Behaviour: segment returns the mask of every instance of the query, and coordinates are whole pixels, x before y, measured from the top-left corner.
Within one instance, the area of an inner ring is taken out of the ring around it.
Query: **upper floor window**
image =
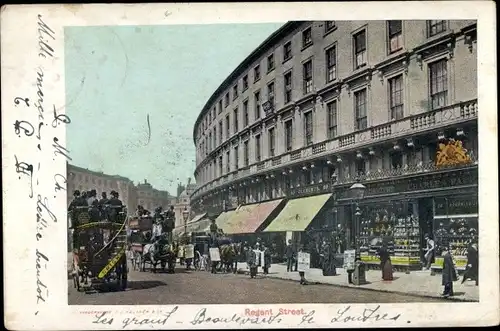
[[[222,111],[222,107],[223,108],[222,104],[222,100],[223,99],[219,100],[218,111],[219,115]]]
[[[239,123],[238,119],[239,115],[238,108],[235,108],[233,112],[233,121],[234,127],[233,132],[236,133],[239,131]]]
[[[312,64],[312,60],[309,60],[303,64],[303,90],[304,94],[308,94],[308,93],[312,92],[313,81]]]
[[[248,100],[245,100],[243,103],[243,127],[247,127],[249,123],[248,108]]]
[[[337,102],[336,100],[327,104],[328,120],[328,138],[331,139],[337,137]]]
[[[325,21],[325,33],[327,33],[335,29],[336,26],[335,21]]]
[[[448,78],[447,73],[447,59],[443,59],[429,64],[429,73],[430,89],[431,109],[436,109],[447,105],[447,91],[448,93],[447,82]]]
[[[243,91],[247,89],[248,89],[248,75],[245,75],[242,80],[243,90]]]
[[[212,120],[213,122],[216,118],[216,107],[214,106],[212,110]]]
[[[219,143],[222,144],[223,140],[223,124],[222,119],[219,123]]]
[[[304,131],[305,141],[306,145],[309,145],[313,143],[313,115],[312,111],[310,111],[304,114]]]
[[[226,139],[229,139],[230,135],[230,118],[229,113],[226,117]]]
[[[388,33],[389,43],[389,53],[392,53],[401,50],[403,47],[402,24],[402,20],[392,20],[387,22]]]
[[[268,102],[274,105],[275,88],[274,83],[275,82],[271,82],[267,85],[268,95]]]
[[[238,96],[238,85],[234,85],[233,88],[233,100],[235,100]]]
[[[366,30],[362,30],[353,36],[354,48],[355,57],[354,61],[355,65],[355,69],[361,68],[362,67],[366,65],[367,61],[366,37]]]
[[[285,61],[291,58],[292,56],[292,45],[290,40],[289,42],[285,43],[283,47],[283,60]]]
[[[260,81],[260,65],[257,65],[254,69],[254,82],[258,81],[259,79]]]
[[[219,158],[219,176],[222,176],[223,172],[223,158],[222,154]]]
[[[208,147],[209,153],[212,149],[212,134],[210,131],[208,139]]]
[[[303,48],[310,46],[313,43],[312,38],[312,31],[311,27],[309,27],[303,31],[302,34],[302,44]]]
[[[255,161],[258,162],[261,160],[261,138],[260,134],[259,134],[255,136]]]
[[[399,75],[390,79],[389,80],[389,84],[390,106],[391,120],[398,120],[404,117],[403,108],[404,103],[403,100],[403,75]]]
[[[268,131],[269,136],[269,156],[272,157],[275,155],[275,130],[274,128],[270,128]]]
[[[293,124],[292,120],[289,120],[285,122],[285,141],[286,151],[291,151],[293,147]]]
[[[267,71],[269,72],[273,70],[274,70],[275,66],[274,57],[274,52],[267,57]]]
[[[255,120],[256,120],[260,119],[261,111],[260,96],[260,92],[258,91],[254,93],[254,115]]]
[[[235,146],[234,150],[235,158],[234,156],[235,162],[235,170],[238,170],[239,168],[239,150],[238,146]]]
[[[248,140],[246,140],[243,145],[244,153],[244,165],[245,167],[249,165],[249,155],[248,144]]]
[[[327,74],[327,82],[330,82],[336,79],[337,68],[336,67],[336,47],[334,46],[326,50]]]
[[[231,165],[230,155],[230,151],[229,149],[226,153],[226,171],[228,174],[231,170],[230,163]]]
[[[401,152],[393,152],[395,153],[391,153],[391,165],[393,169],[397,169],[402,167],[403,165],[403,156]]]
[[[361,176],[365,174],[366,174],[366,162],[365,160],[361,158],[362,159],[356,159],[355,164],[356,177],[357,176]]]
[[[290,71],[284,74],[284,100],[285,104],[291,102],[292,100],[292,72]]]
[[[366,104],[367,100],[366,89],[362,89],[354,93],[355,103],[355,110],[356,126],[356,130],[362,130],[367,128],[367,106]]]
[[[217,146],[217,128],[218,127],[214,126],[213,133],[213,148],[215,149]]]
[[[228,107],[229,103],[229,93],[230,92],[226,93],[225,98],[225,107]]]
[[[428,21],[427,22],[427,31],[428,37],[431,37],[443,32],[445,32],[447,28],[445,20],[430,20]]]

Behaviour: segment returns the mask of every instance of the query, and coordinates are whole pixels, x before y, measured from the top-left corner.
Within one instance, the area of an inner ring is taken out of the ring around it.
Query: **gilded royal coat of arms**
[[[463,146],[462,141],[458,140],[451,139],[446,143],[440,143],[436,156],[436,166],[439,167],[451,166],[462,165],[472,163],[472,160],[467,150]]]

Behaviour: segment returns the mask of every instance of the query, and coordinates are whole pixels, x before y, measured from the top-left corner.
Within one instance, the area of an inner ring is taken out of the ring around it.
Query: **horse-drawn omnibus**
[[[73,247],[72,275],[75,289],[86,291],[101,288],[101,285],[110,285],[121,290],[125,290],[127,286],[128,273],[126,257],[127,242],[126,223],[126,207],[120,206],[105,205],[100,208],[93,206],[85,206],[73,207],[70,213]]]

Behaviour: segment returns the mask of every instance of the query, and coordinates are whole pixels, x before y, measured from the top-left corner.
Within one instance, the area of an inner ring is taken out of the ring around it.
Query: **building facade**
[[[476,21],[419,20],[415,21],[353,21],[289,22],[269,37],[237,67],[212,95],[202,110],[194,126],[193,137],[197,152],[195,176],[198,187],[191,197],[191,207],[195,213],[209,212],[218,213],[243,205],[284,198],[288,199],[332,193],[330,216],[326,217],[325,223],[341,223],[347,233],[355,233],[357,238],[383,232],[392,233],[403,224],[398,220],[409,215],[418,219],[418,236],[422,242],[424,232],[436,233],[436,219],[448,219],[438,224],[450,222],[451,213],[467,216],[467,221],[477,228],[477,219],[469,222],[469,215],[477,215],[477,56]],[[366,187],[361,204],[362,211],[356,213],[349,187],[358,180]],[[377,226],[377,230],[364,228],[366,224],[386,222],[386,218],[394,219],[391,225]],[[475,207],[460,207],[461,201],[476,201]],[[359,225],[354,220],[359,214],[363,215]]]
[[[171,196],[168,191],[164,191],[156,189],[149,183],[145,179],[144,182],[140,183],[136,186],[137,194],[137,204],[141,205],[146,209],[152,212],[158,207],[162,207],[164,211],[171,206],[173,201],[177,198]]]
[[[146,180],[142,183],[136,185],[129,179],[122,176],[105,174],[101,172],[94,171],[68,164],[67,165],[67,194],[68,204],[73,198],[73,193],[75,190],[84,191],[88,191],[92,189],[96,189],[99,199],[102,192],[106,192],[109,199],[111,190],[117,191],[121,200],[127,207],[130,213],[134,212],[139,204],[152,212],[156,207],[161,206],[165,209],[175,204],[177,198],[171,196],[168,191],[157,190]]]
[[[134,184],[130,179],[121,176],[104,174],[105,173],[90,170],[69,164],[67,164],[67,195],[68,203],[73,200],[73,191],[78,190],[81,192],[95,189],[97,192],[99,200],[102,192],[106,192],[109,199],[111,190],[117,191],[122,202],[126,205],[128,209],[137,207],[137,196]]]

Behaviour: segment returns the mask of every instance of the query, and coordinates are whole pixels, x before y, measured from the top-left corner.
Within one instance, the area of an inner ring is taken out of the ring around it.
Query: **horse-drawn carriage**
[[[132,263],[134,268],[144,272],[148,263],[151,267],[151,271],[155,273],[158,262],[163,270],[168,266],[167,270],[172,273],[174,272],[177,253],[177,245],[170,240],[168,232],[164,234],[160,224],[153,222],[153,217],[149,216],[133,217],[129,220],[129,227],[131,231],[129,240],[130,242],[132,257]]]
[[[84,206],[73,207],[69,214],[70,218],[73,241],[73,252],[72,273],[74,286],[78,291],[83,290],[97,289],[103,285],[110,285],[121,290],[125,290],[127,286],[128,271],[126,257],[127,240],[126,227],[126,208],[122,206],[105,205],[101,208]]]

